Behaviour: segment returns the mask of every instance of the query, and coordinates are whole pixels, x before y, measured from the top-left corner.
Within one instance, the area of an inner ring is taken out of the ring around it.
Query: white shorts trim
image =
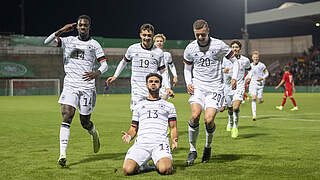
[[[79,90],[67,89],[63,89],[63,91],[59,99],[58,103],[72,106],[77,109],[81,115],[87,115],[91,114],[94,110],[94,109],[96,102],[96,91],[94,90]]]
[[[165,143],[151,144],[141,144],[135,143],[128,151],[124,160],[129,159],[133,160],[140,166],[145,163],[152,159],[155,165],[158,161],[163,158],[168,158],[172,160],[172,157],[169,142],[163,142]]]

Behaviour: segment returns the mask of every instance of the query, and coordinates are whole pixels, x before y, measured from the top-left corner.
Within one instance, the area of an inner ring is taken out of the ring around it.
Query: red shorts
[[[290,89],[285,89],[285,96],[288,96],[286,97],[291,96],[292,96],[292,88]]]

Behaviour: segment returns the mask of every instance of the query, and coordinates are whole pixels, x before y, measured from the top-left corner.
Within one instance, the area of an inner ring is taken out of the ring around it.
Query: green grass
[[[289,98],[283,111],[276,110],[275,106],[280,104],[282,100],[282,94],[272,93],[265,93],[264,97],[265,103],[257,105],[257,122],[251,121],[251,103],[241,104],[241,116],[239,124],[239,138],[233,140],[225,130],[227,119],[227,113],[219,113],[215,121],[217,126],[213,142],[214,148],[211,161],[205,165],[200,162],[205,139],[203,118],[201,119],[200,130],[197,147],[199,156],[194,165],[190,167],[185,167],[185,160],[189,150],[187,124],[190,114],[190,108],[187,100],[189,95],[183,94],[177,94],[176,98],[170,101],[176,105],[178,118],[179,148],[173,153],[175,172],[172,176],[162,176],[155,172],[141,174],[130,177],[123,176],[121,172],[124,158],[129,146],[121,141],[121,130],[128,130],[131,120],[131,113],[129,109],[130,95],[119,95],[99,96],[92,118],[99,132],[102,145],[100,152],[96,154],[93,153],[91,139],[87,132],[81,128],[78,113],[74,118],[71,128],[70,139],[67,152],[68,168],[60,168],[57,164],[57,159],[59,155],[59,128],[61,121],[60,106],[57,102],[58,96],[38,96],[10,97],[4,96],[0,97],[0,169],[1,175],[0,179],[148,179],[260,179],[319,179],[320,175],[320,123],[318,103],[320,99],[320,94],[294,94],[300,111],[291,112],[292,103]]]

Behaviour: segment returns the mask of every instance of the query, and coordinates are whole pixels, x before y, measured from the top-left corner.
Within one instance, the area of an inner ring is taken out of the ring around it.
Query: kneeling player
[[[167,134],[169,124],[171,130],[172,150],[178,147],[178,135],[176,119],[176,111],[173,104],[164,100],[159,97],[159,91],[162,81],[161,75],[155,73],[151,73],[146,76],[146,82],[149,93],[148,98],[138,103],[135,107],[133,111],[132,123],[130,129],[126,132],[122,131],[122,140],[127,143],[128,143],[138,134],[134,144],[127,152],[123,166],[123,173],[126,175],[131,175],[139,172],[139,167],[145,164],[152,159],[159,173],[166,175],[172,173],[172,158],[171,151]]]

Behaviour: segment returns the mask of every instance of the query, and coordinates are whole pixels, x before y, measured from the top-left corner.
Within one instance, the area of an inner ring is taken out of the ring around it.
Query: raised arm
[[[122,139],[122,140],[128,144],[129,144],[131,140],[135,137],[137,133],[138,127],[136,126],[131,125],[131,126],[128,131],[129,132],[121,131],[121,134],[123,134]]]
[[[70,23],[72,24],[68,24],[63,27],[50,35],[50,36],[45,39],[44,44],[48,44],[52,42],[54,39],[55,41],[55,38],[60,36],[63,33],[69,32],[73,31],[75,26],[76,26],[77,23]]]

